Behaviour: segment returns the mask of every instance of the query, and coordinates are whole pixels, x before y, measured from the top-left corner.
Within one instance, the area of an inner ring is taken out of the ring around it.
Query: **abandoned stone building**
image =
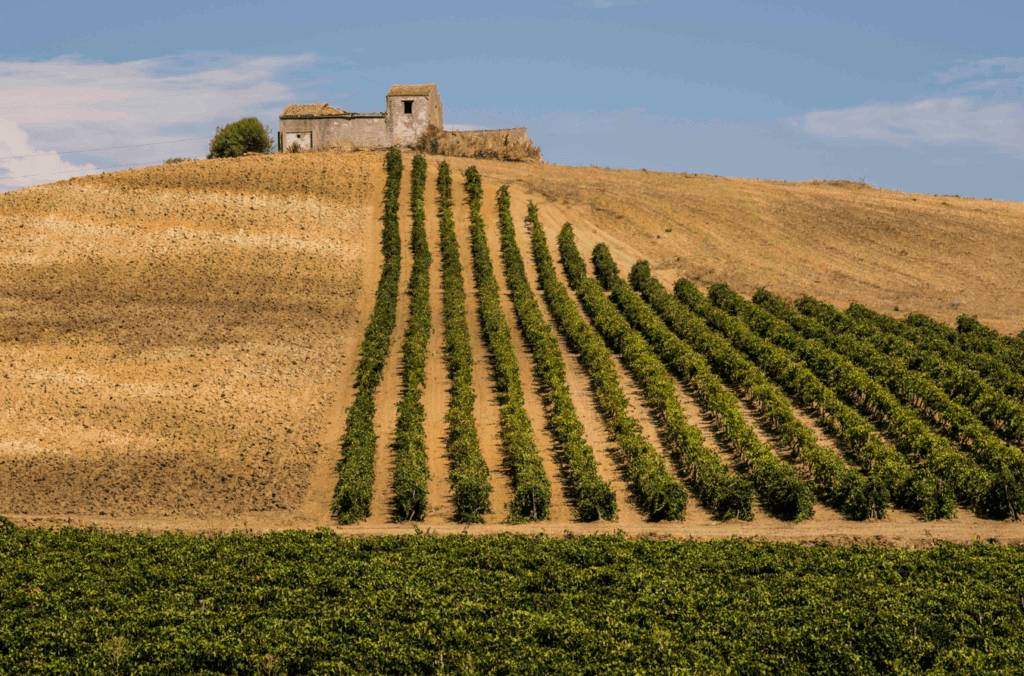
[[[363,148],[383,148],[412,145],[432,124],[441,130],[443,126],[441,101],[435,84],[421,85],[393,85],[387,94],[385,111],[380,113],[355,113],[343,111],[326,104],[295,104],[287,106],[279,118],[278,149],[283,152],[296,147],[301,150],[329,148],[347,142]]]

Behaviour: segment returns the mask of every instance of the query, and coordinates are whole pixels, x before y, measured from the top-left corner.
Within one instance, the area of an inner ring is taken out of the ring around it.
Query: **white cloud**
[[[961,97],[948,98],[933,98],[909,103],[889,104],[872,104],[838,110],[812,112],[803,116],[803,129],[808,133],[839,138],[853,138],[888,141],[902,145],[918,142],[937,144],[975,142],[991,145],[1005,151],[1024,151],[1024,109],[1018,104],[1002,104],[986,105]]]
[[[934,144],[977,143],[990,146],[999,151],[1017,154],[1024,153],[1024,109],[1011,94],[1024,86],[1024,58],[999,57],[975,62],[964,62],[934,77],[943,84],[955,83],[955,87],[945,94],[915,101],[890,103],[874,103],[836,110],[809,112],[796,122],[807,133],[835,138],[849,138],[885,141],[905,146],[917,143]]]
[[[252,114],[269,116],[292,97],[290,88],[279,79],[286,71],[307,65],[315,59],[311,55],[255,57],[241,57],[218,55],[183,55],[112,64],[94,63],[67,56],[43,62],[0,62],[0,190],[52,181],[125,165],[153,164],[168,156],[203,156],[215,123]],[[116,149],[64,154],[54,152],[112,148]],[[201,137],[179,143],[167,142],[191,137]]]

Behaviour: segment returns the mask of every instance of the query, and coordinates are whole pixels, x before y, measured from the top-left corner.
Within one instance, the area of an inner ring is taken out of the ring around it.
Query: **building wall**
[[[416,142],[431,124],[443,129],[443,118],[440,98],[436,89],[428,96],[386,96],[386,113],[368,114],[348,114],[341,116],[279,118],[279,128],[282,140],[280,151],[285,152],[292,142],[298,141],[304,149],[311,143],[312,150],[327,149],[333,144],[347,141],[359,147],[370,148],[387,148],[393,146],[409,146]],[[412,114],[405,114],[404,101],[412,101]],[[310,132],[312,136],[311,141],[304,135]]]
[[[393,144],[382,114],[336,117],[284,118],[279,120],[279,125],[284,141],[283,151],[287,151],[289,135],[304,132],[312,132],[311,147],[315,150],[330,148],[334,144],[348,141],[359,147],[374,148],[387,148]]]
[[[423,133],[430,123],[432,108],[430,97],[422,96],[394,96],[387,98],[386,117],[390,135],[394,145],[405,146],[413,144]],[[407,115],[404,111],[405,101],[412,101],[412,113]]]

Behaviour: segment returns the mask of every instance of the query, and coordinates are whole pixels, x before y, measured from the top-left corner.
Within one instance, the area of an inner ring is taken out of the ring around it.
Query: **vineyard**
[[[103,673],[1009,673],[1019,668],[1024,622],[1024,346],[1014,273],[1024,266],[1024,208],[1007,203],[953,205],[916,197],[694,176],[431,157],[395,150],[341,155],[309,153],[183,163],[28,188],[0,196],[0,402],[0,674]],[[947,246],[942,234],[968,228],[997,243],[1007,265],[969,267],[953,253],[927,258],[899,236]],[[948,285],[969,290],[982,318],[930,304]],[[867,246],[859,234],[883,213],[900,226],[875,229]],[[989,304],[979,303],[976,288],[996,289]],[[899,283],[911,302],[885,295]]]
[[[359,534],[415,532],[648,533],[702,538],[752,536],[791,540],[875,538],[911,541],[986,538],[1015,541],[1024,502],[1024,341],[968,315],[942,321],[919,312],[892,317],[857,301],[844,308],[809,296],[746,288],[743,294],[667,263],[663,245],[624,240],[614,225],[596,228],[584,194],[566,191],[552,201],[534,178],[546,174],[554,187],[569,174],[541,165],[517,175],[504,163],[434,158],[394,150],[342,158],[254,158],[217,168],[205,164],[99,177],[12,193],[0,202],[4,223],[50,236],[55,211],[82,221],[82,233],[124,241],[123,222],[158,230],[167,219],[210,233],[197,246],[221,246],[224,252],[183,254],[167,272],[186,279],[190,261],[245,260],[250,271],[226,274],[213,268],[186,291],[157,274],[155,289],[136,306],[117,300],[102,332],[131,347],[71,353],[82,365],[64,373],[66,383],[143,364],[174,364],[173,385],[114,380],[94,391],[100,406],[73,389],[62,391],[89,453],[57,456],[23,451],[0,458],[8,503],[0,511],[28,523],[100,523],[116,528],[185,526],[192,529],[323,527]],[[88,345],[86,287],[44,288],[48,270],[23,283],[40,299],[69,299],[69,340]],[[55,415],[46,398],[62,390],[39,377],[10,381],[14,398],[30,393],[34,421]],[[32,474],[60,457],[61,481],[82,475],[84,480],[51,488],[56,506],[46,508]],[[174,228],[131,256],[140,259],[198,239]],[[226,416],[189,450],[172,451],[211,410]],[[95,275],[123,269],[126,281],[108,294],[115,299],[133,299],[132,262],[97,265]],[[23,350],[42,335],[30,319],[9,325],[9,344]],[[150,308],[167,298],[158,333],[135,347],[124,338],[157,325]],[[263,295],[245,298],[246,321],[222,310],[243,297],[255,273]],[[84,476],[103,497],[93,513],[62,491],[90,495]],[[48,439],[9,413],[19,444]],[[255,440],[235,451],[224,443],[240,428]],[[62,275],[87,279],[96,254]],[[593,201],[611,214],[617,206],[598,190]],[[125,489],[129,476],[155,477]],[[132,410],[162,412],[132,420]],[[292,179],[278,182],[287,161]],[[187,399],[186,408],[157,409]]]
[[[430,279],[431,246],[424,227],[427,160],[415,155],[409,193],[400,207],[402,156],[394,150],[386,158],[381,274],[374,311],[365,335],[341,456],[334,514],[343,525],[382,518],[393,523],[426,521],[430,504],[451,500],[450,523],[564,523],[551,510],[561,502],[572,523],[614,523],[628,512],[630,521],[649,524],[683,522],[696,510],[716,524],[764,519],[796,525],[824,512],[852,524],[902,518],[922,522],[952,520],[963,514],[990,521],[1016,522],[1024,509],[1024,410],[1019,338],[1006,338],[965,316],[954,330],[918,314],[901,321],[854,303],[846,312],[806,296],[791,306],[763,288],[749,301],[720,283],[705,293],[684,277],[663,284],[645,260],[635,260],[625,277],[605,242],[581,253],[570,222],[557,232],[557,263],[535,204],[514,215],[508,184],[488,194],[477,167],[469,166],[457,177],[445,161],[436,166],[439,241],[432,244],[442,253],[444,350],[451,389],[442,444],[428,445],[422,402],[427,338],[431,332]],[[375,433],[373,393],[387,356],[389,331],[393,328],[400,263],[399,224],[403,208],[411,221],[412,272],[408,280],[409,311],[401,353],[401,387],[393,429]],[[475,417],[474,369],[489,378],[497,411],[496,448],[482,447]],[[371,514],[374,457],[384,452],[382,439],[393,439],[386,481],[391,508],[386,515]],[[448,482],[429,482],[429,454],[448,458]],[[466,318],[475,313],[482,352],[474,356]],[[454,215],[453,187],[462,187],[461,222]],[[460,255],[462,247],[471,260],[472,276],[464,275]],[[490,499],[496,488],[509,497],[501,503]],[[582,376],[576,380],[570,387],[569,364]],[[440,486],[446,495],[429,495],[430,486]]]

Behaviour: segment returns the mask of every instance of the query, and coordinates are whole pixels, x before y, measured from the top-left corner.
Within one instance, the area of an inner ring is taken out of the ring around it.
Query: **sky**
[[[64,2],[39,0],[0,5],[0,191],[102,171],[160,163],[170,157],[204,157],[215,127],[254,114],[276,131],[278,116],[286,104],[324,102],[352,112],[380,112],[389,85],[436,82],[442,98],[445,124],[459,129],[526,126],[548,162],[787,180],[854,179],[896,190],[1024,201],[1024,3],[973,1],[821,3],[597,1],[376,3],[302,2]]]

